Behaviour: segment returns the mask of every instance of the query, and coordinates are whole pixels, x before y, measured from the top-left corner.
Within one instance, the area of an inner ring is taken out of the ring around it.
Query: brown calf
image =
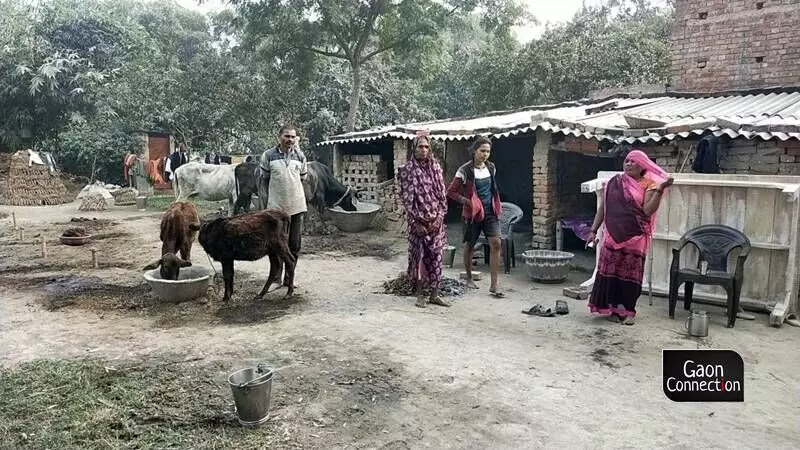
[[[160,266],[160,274],[162,279],[169,280],[177,280],[179,275],[180,267],[186,267],[191,266],[190,255],[192,244],[200,227],[199,215],[196,206],[189,202],[173,202],[163,214],[160,227],[160,238],[162,242],[162,257],[150,264],[144,267],[144,270],[151,270]],[[176,257],[179,250],[181,254],[181,258]]]
[[[288,236],[289,216],[278,210],[271,209],[247,213],[229,218],[220,218],[202,224],[199,232],[198,241],[210,257],[217,261],[221,262],[225,287],[223,301],[229,301],[233,291],[234,261],[256,261],[268,255],[270,263],[270,270],[267,282],[257,298],[262,298],[272,284],[278,281],[285,263],[288,289],[285,297],[292,297],[294,290],[294,276],[296,261],[289,249]]]

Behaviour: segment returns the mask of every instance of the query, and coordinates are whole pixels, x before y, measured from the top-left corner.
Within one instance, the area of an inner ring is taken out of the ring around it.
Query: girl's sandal
[[[425,298],[424,297],[422,298],[418,298],[415,304],[416,307],[425,308],[427,303]]]
[[[489,291],[490,295],[491,295],[497,298],[504,298],[505,296],[505,295],[502,291],[496,290],[492,291],[492,290]]]
[[[628,316],[624,318],[621,323],[625,325],[634,325],[635,321],[634,317],[630,316]]]
[[[451,304],[440,297],[436,296],[438,297],[434,297],[429,300],[429,303],[437,305],[446,307],[450,307],[452,305]]]
[[[545,308],[540,304],[534,304],[531,308],[527,310],[523,310],[522,313],[532,315],[543,317],[554,317],[555,315],[550,308]]]

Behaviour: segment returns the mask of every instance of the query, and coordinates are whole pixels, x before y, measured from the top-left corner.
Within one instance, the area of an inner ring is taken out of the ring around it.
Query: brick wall
[[[606,171],[619,170],[621,164],[617,158],[600,157],[571,152],[555,151],[550,155],[557,159],[556,205],[553,209],[555,218],[572,217],[586,215],[594,215],[596,208],[596,198],[581,192],[581,183],[594,179],[599,171]]]
[[[788,85],[800,85],[800,0],[677,0],[671,40],[671,83],[670,90],[707,92]]]
[[[770,175],[800,175],[800,141],[792,140],[783,142],[776,140],[765,141],[758,139],[752,140],[736,139],[722,142],[718,151],[720,173],[737,174]],[[676,141],[669,145],[659,146],[638,146],[668,172],[678,172],[684,163],[683,173],[692,173],[691,166],[695,157],[697,140]],[[687,150],[689,156],[686,160]]]

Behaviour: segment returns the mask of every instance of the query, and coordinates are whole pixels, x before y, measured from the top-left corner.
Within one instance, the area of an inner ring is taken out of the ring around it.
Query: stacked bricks
[[[390,216],[396,216],[398,217],[403,214],[403,208],[399,193],[398,187],[394,179],[392,179],[379,184],[377,188],[378,195],[380,199],[380,203],[384,212]]]
[[[555,222],[557,202],[556,195],[557,175],[556,171],[557,151],[550,150],[551,138],[549,131],[536,130],[536,142],[533,153],[533,209],[532,213],[533,229],[532,245],[534,249],[550,249],[555,248]]]
[[[670,46],[671,64],[671,91],[709,92],[777,86],[800,85],[800,0],[771,0],[765,1],[743,0],[713,1],[705,0],[677,0]]]
[[[380,203],[382,199],[379,194],[379,189],[380,184],[387,180],[388,165],[386,161],[381,161],[380,155],[344,155],[342,162],[342,183],[351,186],[360,192],[359,198],[364,201],[374,203]]]
[[[380,204],[382,208],[382,214],[387,218],[386,226],[384,229],[401,233],[405,231],[405,212],[400,198],[398,185],[394,179],[380,183],[377,190],[381,199]]]

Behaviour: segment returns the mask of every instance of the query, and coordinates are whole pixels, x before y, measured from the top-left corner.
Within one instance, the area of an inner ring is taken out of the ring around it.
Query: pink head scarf
[[[612,236],[608,235],[604,238],[606,244],[615,248],[632,247],[644,253],[649,246],[649,242],[655,229],[657,213],[651,216],[638,218],[643,228],[644,234],[619,242],[615,241]],[[643,176],[660,185],[669,178],[669,174],[654,162],[641,150],[632,150],[625,159],[636,164],[644,170]],[[642,185],[634,178],[626,174],[622,174],[621,179],[622,190],[627,201],[640,207],[643,205],[646,192]],[[606,201],[612,201],[608,198],[609,190],[607,185],[606,194]],[[606,217],[606,222],[613,221],[615,217]]]
[[[651,179],[656,183],[659,184],[667,180],[669,177],[668,173],[665,171],[648,157],[645,153],[638,149],[636,150],[632,150],[626,157],[626,159],[640,166],[645,172],[644,176]]]

